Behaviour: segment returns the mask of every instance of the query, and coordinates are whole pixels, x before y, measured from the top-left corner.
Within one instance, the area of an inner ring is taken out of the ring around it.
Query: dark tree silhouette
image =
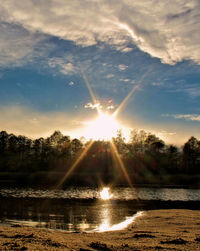
[[[74,164],[81,155],[81,160],[71,174],[65,185],[86,185],[90,184],[95,185],[101,180],[107,183],[111,182],[115,184],[124,185],[127,183],[122,170],[122,163],[134,184],[164,184],[181,185],[186,184],[188,185],[199,184],[200,168],[200,141],[193,137],[188,140],[181,149],[173,145],[166,145],[161,139],[154,135],[143,131],[132,130],[129,142],[126,142],[119,130],[116,137],[112,139],[112,143],[108,141],[94,141],[90,148],[86,151],[84,157],[82,154],[91,142],[82,142],[76,138],[71,140],[69,136],[63,135],[60,131],[56,131],[50,136],[46,138],[40,138],[33,140],[21,135],[17,136],[13,134],[9,134],[5,131],[0,132],[0,185],[7,184],[30,186],[34,185],[39,186],[43,185],[52,186],[56,184]],[[112,144],[116,145],[114,149]]]

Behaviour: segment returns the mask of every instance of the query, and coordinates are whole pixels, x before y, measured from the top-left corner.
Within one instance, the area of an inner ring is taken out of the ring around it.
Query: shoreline
[[[0,250],[78,250],[82,251],[91,250],[173,250],[200,250],[200,210],[172,209],[165,209],[163,210],[155,210],[145,211],[142,216],[136,218],[134,222],[128,226],[125,230],[121,230],[99,233],[88,233],[82,232],[72,233],[61,231],[45,229],[41,229],[32,227],[15,226],[0,226]]]

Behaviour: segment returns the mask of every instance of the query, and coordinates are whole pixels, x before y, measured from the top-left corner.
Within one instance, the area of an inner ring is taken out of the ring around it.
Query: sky
[[[200,0],[168,0],[164,1],[148,0],[72,0],[0,0],[0,130],[5,130],[10,133],[20,134],[33,138],[50,136],[56,129],[72,137],[79,137],[84,136],[85,122],[96,118],[98,106],[106,113],[112,114],[125,99],[126,103],[120,110],[116,118],[123,126],[129,129],[144,130],[155,134],[163,139],[167,143],[181,145],[192,136],[200,139]],[[91,92],[95,95],[95,100],[91,96]]]

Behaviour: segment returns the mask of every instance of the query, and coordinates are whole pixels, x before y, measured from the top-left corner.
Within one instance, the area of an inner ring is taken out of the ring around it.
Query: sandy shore
[[[120,231],[97,233],[68,233],[60,231],[42,229],[38,229],[30,227],[24,227],[20,226],[16,227],[9,226],[0,226],[0,250],[78,250],[82,251],[91,250],[154,250],[200,250],[200,211],[194,210],[153,210],[151,211],[146,211],[142,216],[137,218],[134,223],[130,225],[127,229]]]

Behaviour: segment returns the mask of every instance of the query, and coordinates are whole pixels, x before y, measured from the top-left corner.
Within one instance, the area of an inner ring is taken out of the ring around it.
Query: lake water
[[[71,188],[66,190],[38,190],[28,189],[24,190],[16,189],[0,189],[0,219],[2,224],[7,223],[14,225],[23,225],[56,229],[71,231],[97,231],[114,230],[122,228],[126,226],[142,213],[145,213],[145,210],[171,208],[184,208],[200,210],[200,189],[170,189],[164,188],[160,189],[152,188],[116,188],[111,190],[112,198],[109,200],[102,200],[98,189],[88,188]]]

